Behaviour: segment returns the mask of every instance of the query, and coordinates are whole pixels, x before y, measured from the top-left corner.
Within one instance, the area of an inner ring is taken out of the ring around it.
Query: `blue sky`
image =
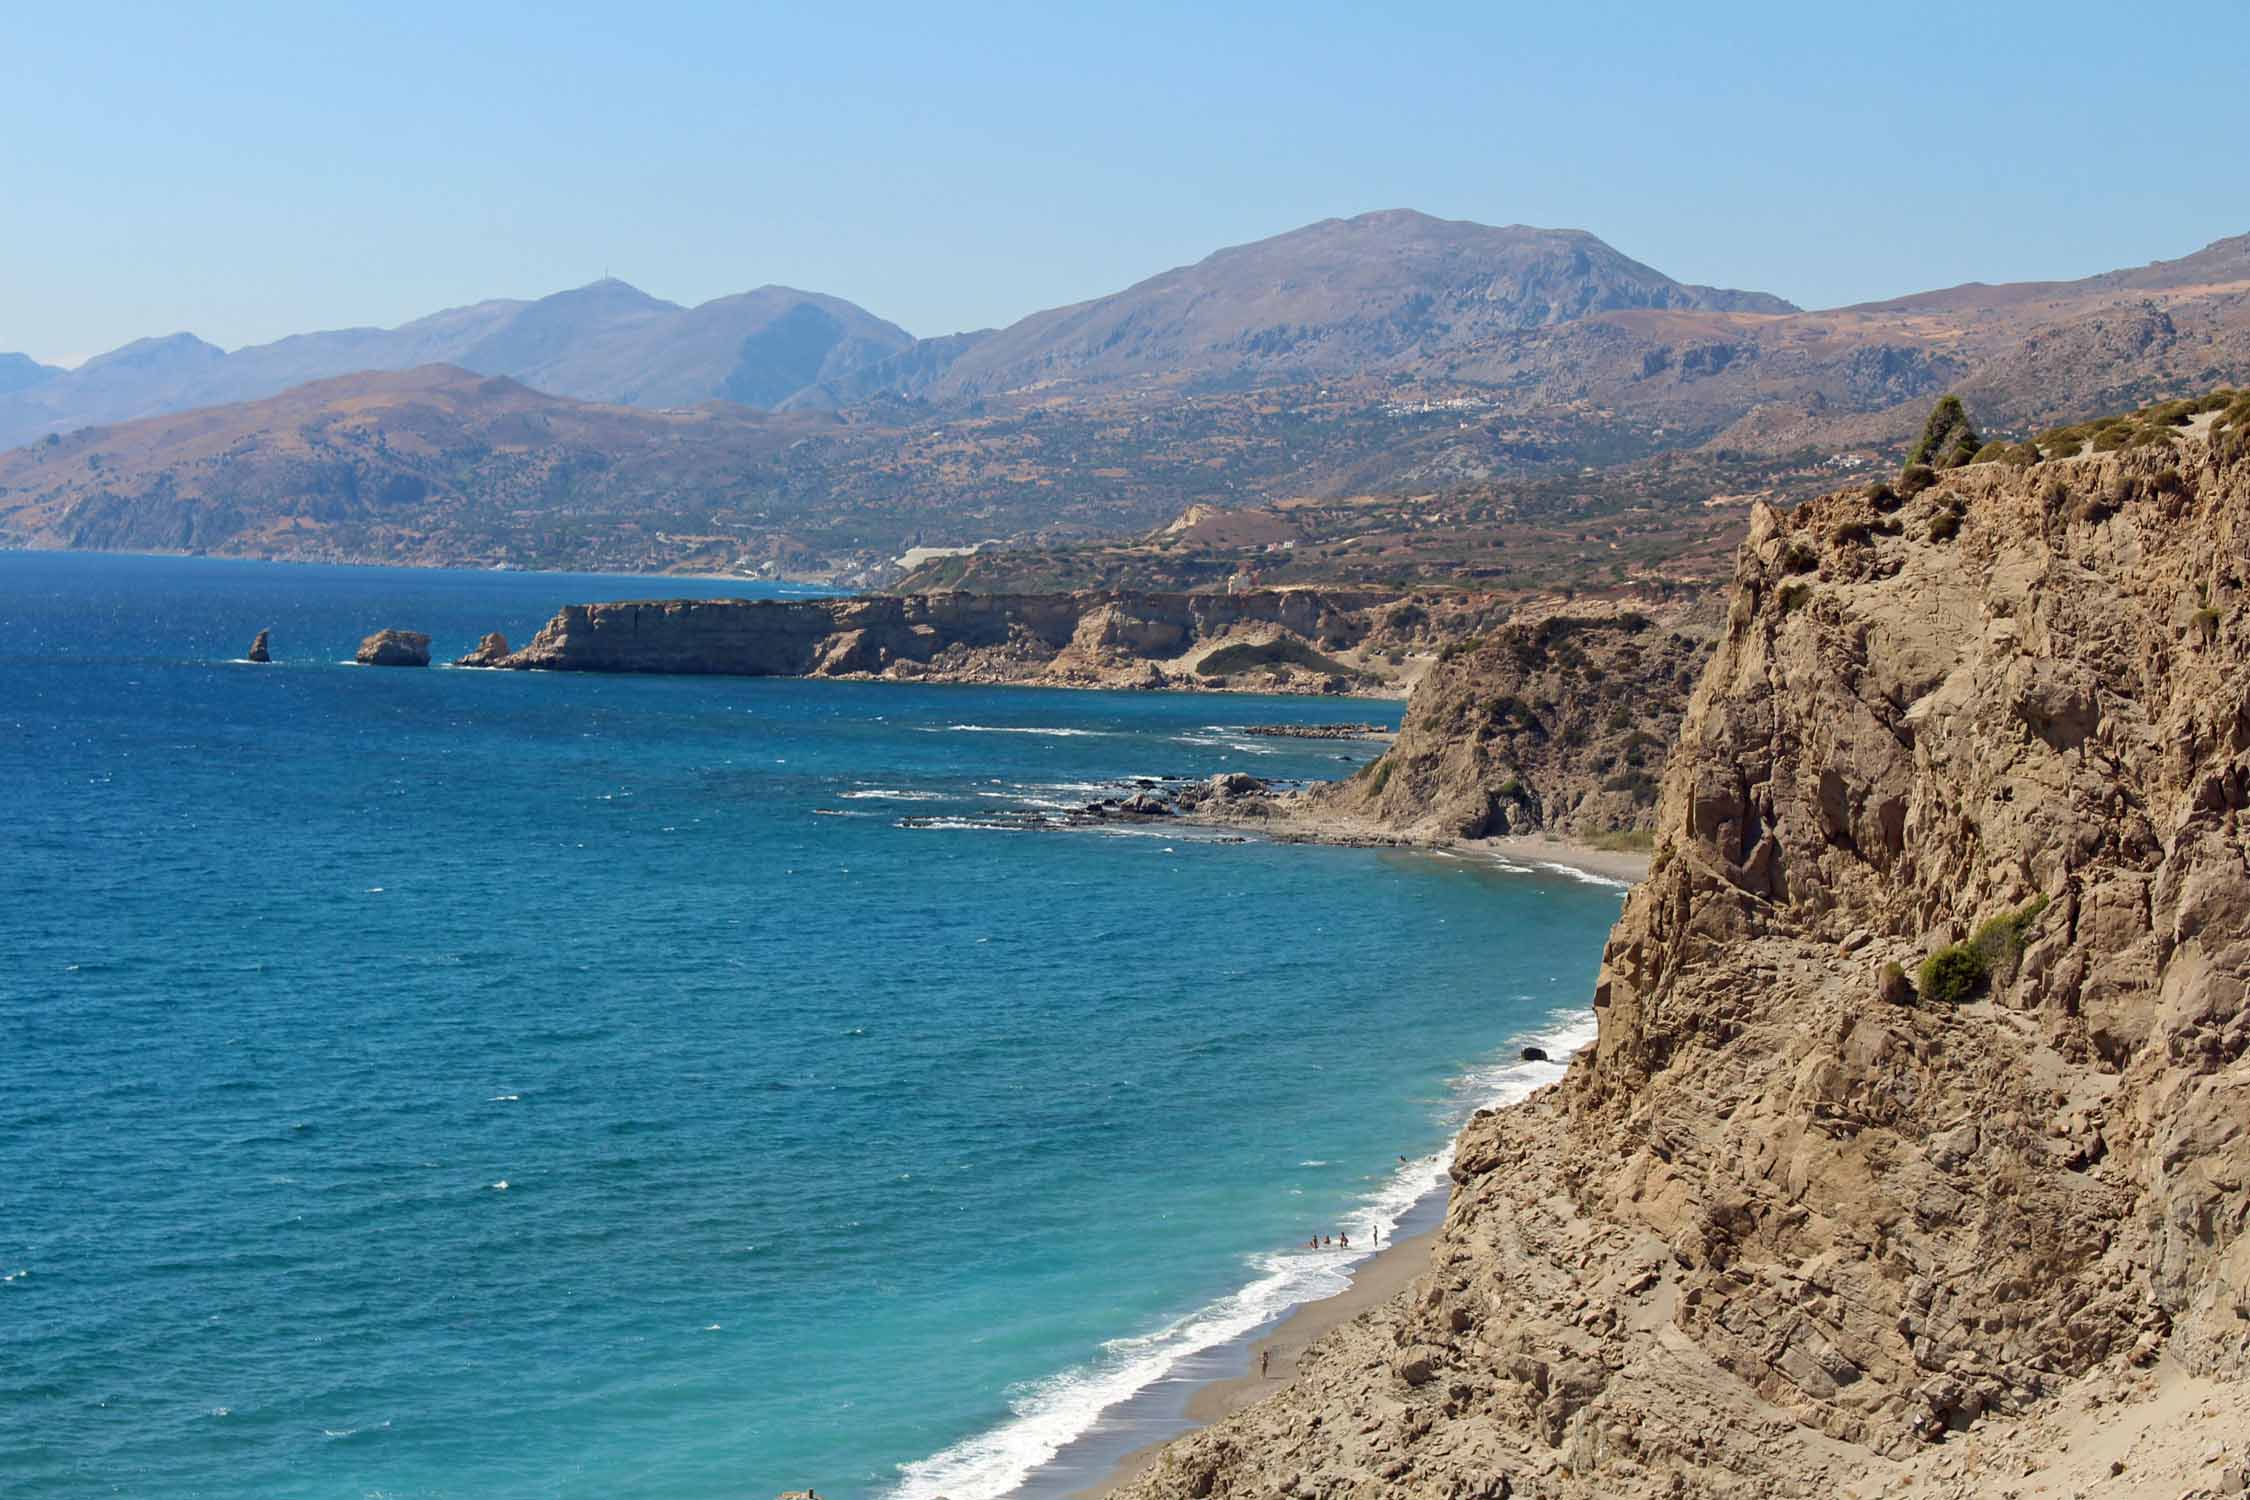
[[[2181,254],[2250,226],[2241,141],[2250,7],[2221,3],[2139,18],[2112,6],[1778,7],[1424,5],[1126,6],[879,4],[109,5],[13,7],[0,39],[0,349],[71,361],[141,335],[189,329],[229,348],[311,328],[390,323],[486,296],[534,296],[612,274],[686,303],[773,281],[843,295],[921,335],[997,324],[1320,218],[1402,205],[1449,217],[1585,228],[1669,274],[1829,305],[1962,281],[2074,276]]]

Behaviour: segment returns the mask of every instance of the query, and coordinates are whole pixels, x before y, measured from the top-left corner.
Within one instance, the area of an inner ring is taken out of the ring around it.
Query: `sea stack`
[[[491,632],[484,635],[475,649],[456,660],[454,666],[468,668],[496,668],[509,653],[509,645],[503,633]]]
[[[355,660],[364,665],[410,667],[428,667],[430,637],[424,633],[385,629],[370,635],[361,641]]]
[[[247,653],[247,660],[252,663],[265,664],[270,662],[269,639],[269,630],[261,629],[257,634]]]

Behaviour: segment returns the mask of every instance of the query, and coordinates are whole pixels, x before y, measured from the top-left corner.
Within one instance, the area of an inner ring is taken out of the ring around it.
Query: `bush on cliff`
[[[2032,928],[2050,903],[2043,894],[2020,909],[1993,917],[1980,924],[1967,942],[1951,944],[1929,955],[1919,968],[1916,988],[1923,997],[1955,1005],[1972,1000],[1995,974],[2004,981],[2013,978]]]
[[[2028,934],[2049,904],[2049,899],[2043,894],[2016,911],[1994,917],[1981,924],[1971,937],[1969,946],[1977,953],[1989,971],[2011,979],[2026,945]]]
[[[1962,1004],[1973,998],[1986,981],[1986,966],[1969,944],[1953,944],[1934,952],[1925,959],[1918,971],[1916,989],[1921,997],[1948,1004]]]
[[[1906,466],[1931,465],[1950,468],[1973,462],[1983,446],[1958,396],[1948,393],[1937,402],[1928,416],[1920,439],[1908,457]]]

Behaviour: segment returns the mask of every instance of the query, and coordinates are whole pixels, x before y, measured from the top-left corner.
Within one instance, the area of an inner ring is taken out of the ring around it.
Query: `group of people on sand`
[[[1351,1243],[1348,1234],[1340,1232],[1332,1236],[1313,1235],[1308,1241],[1308,1248],[1316,1249],[1329,1248],[1351,1248]],[[1370,1224],[1369,1229],[1368,1244],[1373,1245],[1380,1245],[1380,1225]]]

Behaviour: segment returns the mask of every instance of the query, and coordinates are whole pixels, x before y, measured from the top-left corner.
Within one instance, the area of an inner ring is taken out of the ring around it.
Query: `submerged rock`
[[[453,665],[468,668],[495,668],[509,653],[509,646],[504,635],[498,632],[489,632],[484,635],[475,649],[457,659]]]
[[[1549,1054],[1542,1048],[1535,1046],[1526,1046],[1520,1050],[1520,1060],[1528,1062],[1547,1062],[1551,1060]]]
[[[368,636],[360,643],[355,659],[360,664],[381,666],[428,667],[430,637],[425,633],[385,629]]]
[[[260,629],[248,651],[246,659],[253,663],[264,664],[270,662],[269,638],[270,630]]]

